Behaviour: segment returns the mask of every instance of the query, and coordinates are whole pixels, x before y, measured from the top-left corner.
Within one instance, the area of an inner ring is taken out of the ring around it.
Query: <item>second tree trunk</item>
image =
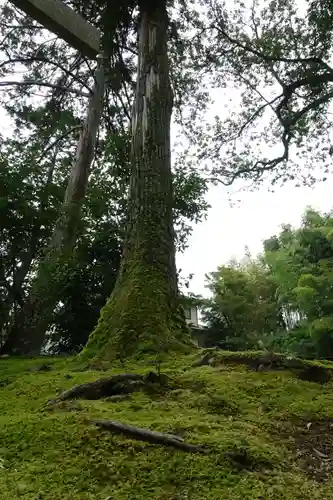
[[[22,355],[39,353],[45,338],[45,334],[52,319],[54,309],[61,299],[62,291],[65,285],[73,256],[73,250],[77,235],[77,230],[81,215],[81,209],[85,196],[91,164],[94,156],[97,134],[100,121],[104,91],[104,79],[103,70],[101,67],[97,73],[94,91],[90,101],[86,120],[78,143],[76,159],[72,169],[60,215],[57,221],[52,240],[47,249],[44,257],[39,266],[36,277],[33,281],[30,293],[24,305],[17,315],[10,330],[6,341],[0,349],[1,354],[15,354]]]

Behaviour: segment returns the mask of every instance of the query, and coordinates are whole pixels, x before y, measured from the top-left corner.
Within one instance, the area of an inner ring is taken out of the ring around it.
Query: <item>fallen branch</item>
[[[174,435],[165,434],[163,433],[146,429],[140,428],[115,421],[97,420],[93,420],[91,423],[103,429],[117,434],[121,434],[137,440],[148,442],[152,444],[159,444],[172,447],[177,448],[183,451],[195,453],[208,453],[203,447],[186,443],[180,438]]]

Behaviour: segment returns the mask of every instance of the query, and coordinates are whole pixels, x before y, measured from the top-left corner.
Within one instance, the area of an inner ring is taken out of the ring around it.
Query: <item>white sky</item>
[[[275,184],[273,193],[268,191],[268,182],[255,192],[244,191],[245,184],[240,181],[232,186],[235,195],[230,196],[227,191],[232,189],[223,186],[211,187],[206,198],[211,207],[206,221],[194,226],[192,235],[189,241],[189,248],[182,254],[177,254],[177,266],[182,269],[182,276],[194,274],[189,290],[194,293],[206,296],[210,294],[205,288],[205,275],[216,270],[219,265],[225,264],[232,259],[240,260],[245,255],[245,246],[248,247],[253,257],[262,252],[264,240],[279,232],[282,224],[290,224],[296,227],[300,225],[302,216],[307,206],[325,213],[333,208],[333,170],[331,175],[326,175],[326,182],[317,183],[313,188],[303,187],[296,188],[291,182],[279,187]],[[232,97],[231,104],[232,110],[240,109],[239,105],[240,101],[235,90],[227,87],[224,91],[217,89],[213,89],[212,94],[217,104],[216,108],[227,107],[228,100]],[[297,0],[298,14],[305,14],[308,4],[302,0]],[[282,154],[279,148],[276,155],[273,151],[263,151],[263,157],[273,158]],[[317,174],[321,171],[316,168],[316,162],[314,157],[313,167]],[[295,149],[291,148],[290,155],[295,160]],[[263,6],[267,4],[264,0],[259,0],[257,4]],[[236,5],[231,1],[228,8],[232,8]],[[212,116],[216,114],[213,105]]]
[[[182,275],[194,273],[194,277],[190,284],[190,292],[207,295],[204,287],[205,283],[205,274],[215,270],[219,266],[234,257],[240,260],[244,255],[244,248],[246,244],[253,255],[262,251],[262,241],[278,232],[281,224],[289,223],[295,226],[299,225],[306,206],[310,205],[314,208],[323,211],[329,211],[333,205],[332,195],[333,189],[333,175],[330,175],[325,183],[318,184],[313,188],[296,188],[289,184],[275,189],[275,193],[271,193],[264,187],[255,192],[235,193],[234,200],[240,200],[236,207],[231,207],[226,194],[226,188],[220,187],[211,188],[207,196],[207,200],[212,207],[209,211],[207,220],[194,227],[193,234],[189,242],[189,247],[184,254],[177,256],[177,266],[182,269]]]
[[[236,203],[235,207],[230,205],[230,196],[226,187],[220,186],[211,188],[207,196],[207,201],[213,207],[209,210],[207,220],[195,226],[189,242],[189,247],[184,254],[177,255],[177,266],[182,269],[183,276],[193,273],[194,277],[190,284],[190,292],[206,295],[205,284],[205,274],[215,270],[220,265],[234,258],[241,259],[244,255],[244,248],[247,244],[253,256],[262,251],[262,241],[278,232],[282,223],[289,223],[295,226],[299,225],[306,206],[310,205],[314,208],[325,212],[332,208],[333,174],[328,176],[325,183],[318,184],[312,188],[296,188],[291,184],[287,184],[282,187],[275,187],[275,193],[268,192],[267,185],[254,192],[240,192],[241,183],[235,185],[234,191],[239,190],[231,197]],[[0,130],[8,132],[8,126],[2,114]],[[5,1],[0,0],[0,6]]]

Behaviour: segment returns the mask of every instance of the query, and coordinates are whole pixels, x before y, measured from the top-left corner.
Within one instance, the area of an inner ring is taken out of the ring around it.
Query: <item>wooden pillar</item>
[[[78,14],[72,9],[64,4],[62,0],[11,0],[11,2],[45,27],[59,36],[76,49],[83,55],[94,60],[100,52],[100,34],[99,30],[85,20],[82,16]]]

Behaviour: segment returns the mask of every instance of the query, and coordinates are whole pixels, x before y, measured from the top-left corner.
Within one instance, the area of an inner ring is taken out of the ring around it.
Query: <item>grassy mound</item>
[[[333,499],[333,382],[304,381],[296,372],[271,366],[267,369],[253,370],[253,359],[261,355],[254,353],[243,354],[241,358],[224,352],[211,364],[196,366],[203,353],[171,360],[162,368],[171,383],[156,390],[141,390],[128,394],[93,400],[61,401],[52,405],[45,404],[73,386],[124,372],[144,374],[152,370],[152,365],[147,361],[125,367],[106,365],[84,370],[70,360],[46,358],[40,359],[0,359],[0,488],[2,500],[141,500],[272,499]],[[116,420],[128,424],[181,436],[188,443],[205,447],[207,454],[188,453],[160,445],[155,445],[111,434],[91,424],[94,419]],[[319,366],[331,372],[333,365],[322,362]]]

